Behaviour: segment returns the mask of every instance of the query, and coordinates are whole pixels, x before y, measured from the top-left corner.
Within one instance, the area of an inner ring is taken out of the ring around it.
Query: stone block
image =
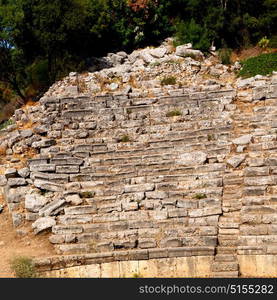
[[[72,165],[68,165],[66,166],[56,166],[56,172],[59,173],[67,173],[65,174],[79,173],[79,166]]]
[[[64,209],[66,215],[74,215],[91,214],[95,214],[97,211],[97,209],[95,205],[84,205],[82,206],[68,207]]]
[[[25,208],[30,212],[32,212],[37,213],[41,208],[47,204],[48,200],[48,199],[41,195],[37,194],[27,194],[25,197]]]
[[[83,232],[83,227],[79,225],[57,225],[52,227],[52,232],[55,234],[79,234]]]
[[[14,187],[23,186],[27,185],[27,181],[23,178],[9,178],[7,183],[10,187]]]
[[[41,233],[40,232],[45,230],[51,228],[56,225],[56,222],[54,218],[48,217],[41,217],[43,218],[39,218],[32,224],[32,228],[34,229],[35,234]]]
[[[130,185],[126,185],[124,188],[124,192],[127,193],[142,192],[153,191],[155,187],[155,185],[151,183],[146,183],[148,184],[142,184]]]

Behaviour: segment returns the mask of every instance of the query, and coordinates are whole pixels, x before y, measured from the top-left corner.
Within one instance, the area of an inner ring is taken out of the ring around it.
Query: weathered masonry
[[[10,133],[8,142],[14,153],[24,152],[29,146],[37,151],[36,156],[28,161],[25,167],[20,169],[10,168],[6,170],[4,181],[4,193],[15,224],[19,226],[23,220],[29,221],[37,234],[44,229],[50,230],[49,239],[57,251],[57,256],[36,260],[37,267],[45,276],[108,277],[125,277],[136,273],[142,276],[198,276],[202,277],[277,276],[277,81],[273,76],[257,81],[256,86],[245,91],[238,89],[211,91],[197,91],[188,94],[182,89],[171,91],[171,95],[153,95],[148,98],[140,98],[130,95],[81,96],[74,98],[41,98],[39,106],[29,107],[28,116],[36,126],[32,129],[17,130]],[[19,120],[24,113],[17,112]]]

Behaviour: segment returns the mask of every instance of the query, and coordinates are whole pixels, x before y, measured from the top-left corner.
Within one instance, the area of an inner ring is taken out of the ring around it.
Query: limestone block
[[[88,214],[92,214],[97,212],[97,209],[95,205],[84,205],[82,206],[68,207],[64,209],[66,215],[77,215]]]
[[[83,227],[79,225],[57,225],[52,227],[52,232],[55,234],[78,234],[83,232]]]
[[[16,227],[20,226],[23,223],[24,219],[23,215],[19,213],[12,213],[12,218],[13,226]]]
[[[241,155],[237,155],[230,157],[227,161],[227,163],[233,167],[234,168],[238,167],[241,163],[245,160],[246,156],[247,155],[243,154]]]
[[[237,138],[232,140],[233,144],[240,145],[245,145],[250,143],[252,139],[252,135],[245,135],[241,136]]]
[[[39,164],[37,165],[31,165],[30,167],[30,171],[33,172],[54,172],[56,168],[57,167],[53,164]]]
[[[244,174],[246,176],[264,176],[269,175],[269,168],[267,167],[247,167],[246,169],[245,167]]]
[[[23,186],[27,185],[27,181],[23,178],[9,178],[7,183],[10,187],[14,187]]]
[[[30,173],[30,169],[26,167],[24,168],[18,169],[18,175],[24,178],[25,178],[29,177]]]
[[[223,212],[222,211],[221,207],[204,207],[206,208],[197,209],[193,209],[190,211],[188,213],[189,216],[194,218],[206,216],[215,215],[219,215]]]
[[[35,234],[37,234],[46,229],[51,228],[56,225],[56,222],[54,218],[48,217],[43,217],[38,219],[32,224],[32,228],[34,229]]]
[[[124,188],[124,192],[127,193],[140,192],[153,191],[155,187],[155,185],[151,183],[147,183],[145,184],[128,185],[127,184]]]
[[[79,166],[72,165],[68,165],[66,166],[56,166],[56,172],[59,173],[67,173],[65,174],[79,173]]]
[[[205,152],[198,151],[194,151],[196,152],[191,152],[182,154],[180,155],[178,160],[177,161],[178,164],[189,166],[200,165],[204,164],[207,158],[207,154],[203,153]]]
[[[27,194],[25,197],[25,207],[28,211],[33,212],[38,212],[41,208],[47,204],[48,200],[48,199],[41,195],[37,194]]]
[[[46,190],[52,191],[54,192],[58,192],[63,191],[63,187],[62,185],[50,182],[49,181],[36,179],[34,182],[34,186],[35,186],[41,189]]]
[[[37,142],[33,142],[32,145],[33,148],[45,148],[50,147],[56,144],[56,141],[53,139],[44,139],[46,140],[42,140]]]
[[[142,239],[138,239],[138,247],[143,249],[150,248],[155,248],[157,245],[157,243],[155,239],[153,238],[140,238]]]
[[[4,174],[7,179],[11,178],[15,178],[17,174],[17,170],[14,168],[9,168],[5,170]]]
[[[48,216],[55,215],[55,212],[60,208],[66,203],[66,200],[64,199],[57,199],[50,202],[43,207],[39,210],[39,216]]]

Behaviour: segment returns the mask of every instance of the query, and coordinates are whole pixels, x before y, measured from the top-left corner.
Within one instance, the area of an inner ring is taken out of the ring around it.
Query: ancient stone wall
[[[42,271],[51,276],[69,274],[78,276],[112,276],[110,272],[98,273],[97,268],[115,268],[127,261],[154,266],[173,268],[168,274],[174,273],[185,276],[202,276],[217,277],[259,276],[253,256],[277,258],[277,204],[276,200],[277,168],[276,142],[277,124],[277,92],[276,77],[262,77],[242,82],[238,88],[212,90],[210,86],[205,90],[189,92],[185,89],[170,90],[167,95],[153,94],[148,97],[139,97],[135,94],[67,97],[62,98],[44,97],[37,106],[27,108],[29,112],[17,111],[15,118],[32,120],[33,129],[12,129],[5,142],[12,150],[9,165],[1,179],[6,199],[15,227],[27,221],[31,223],[35,233],[50,229],[49,239],[60,256],[36,261],[38,268]],[[14,155],[28,152],[31,148],[35,157],[27,159],[24,168]],[[254,267],[244,268],[248,255]],[[199,260],[203,270],[192,267]],[[130,272],[114,272],[120,276],[127,276]],[[138,267],[134,272],[143,273],[143,268]],[[172,267],[180,264],[178,272]]]

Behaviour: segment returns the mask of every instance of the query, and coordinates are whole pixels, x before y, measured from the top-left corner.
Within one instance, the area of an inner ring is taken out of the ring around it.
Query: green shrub
[[[170,111],[165,115],[168,117],[181,116],[182,114],[182,112],[180,110],[176,109],[171,111]]]
[[[154,62],[150,64],[151,69],[152,68],[160,66],[162,64],[159,62]]]
[[[11,268],[17,278],[33,278],[37,277],[37,276],[33,262],[31,258],[21,256],[19,257],[15,257],[11,262]]]
[[[124,135],[120,138],[119,139],[118,141],[124,143],[130,142],[130,137],[128,135]]]
[[[13,125],[15,123],[10,119],[0,124],[0,130],[4,129],[10,125]]]
[[[172,59],[170,59],[166,61],[166,64],[175,65],[180,65],[181,64],[180,60]]]
[[[176,46],[188,43],[192,43],[194,49],[198,49],[204,51],[204,52],[208,51],[211,44],[211,42],[206,27],[200,25],[195,22],[192,18],[190,22],[179,21],[176,25],[176,34],[174,40],[174,45]]]
[[[93,192],[86,191],[84,192],[80,192],[79,194],[81,198],[91,198],[95,195],[94,194]]]
[[[203,193],[199,193],[195,195],[194,198],[197,199],[202,199],[207,198],[207,195]]]
[[[227,65],[231,64],[231,56],[232,50],[228,48],[223,48],[219,50],[218,53],[220,59],[222,64]]]
[[[29,76],[29,80],[32,85],[35,89],[43,89],[49,86],[50,80],[48,76],[48,63],[46,59],[42,60],[36,60],[32,65],[28,67],[27,71]]]
[[[173,76],[168,76],[170,77],[165,77],[161,80],[161,84],[162,86],[167,85],[175,85],[176,83],[176,78]]]
[[[207,136],[207,140],[210,141],[215,140],[215,138],[214,134],[208,134]]]
[[[269,40],[269,45],[267,45],[271,48],[277,48],[277,35],[273,35],[275,36],[271,36]]]
[[[258,42],[258,46],[261,48],[266,49],[269,45],[269,41],[270,43],[269,38],[268,40],[266,36],[264,37]]]
[[[276,71],[277,69],[277,53],[272,53],[268,54],[262,54],[258,56],[250,58],[246,60],[241,62],[242,66],[242,68],[239,73],[239,77],[245,78],[252,77],[259,74],[260,75],[267,75],[272,73],[272,71]]]

